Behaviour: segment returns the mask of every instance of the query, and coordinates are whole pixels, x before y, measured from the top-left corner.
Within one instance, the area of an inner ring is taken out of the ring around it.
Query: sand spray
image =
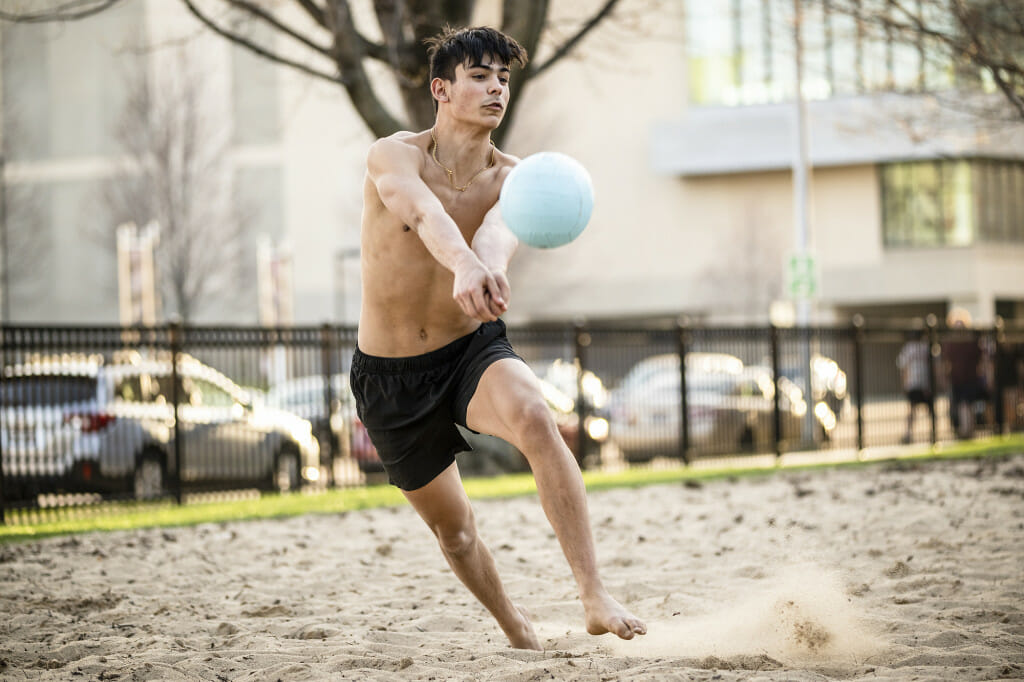
[[[860,662],[882,650],[885,643],[865,625],[866,617],[844,585],[839,572],[810,564],[797,564],[783,567],[739,593],[722,595],[720,606],[707,613],[678,615],[667,621],[648,622],[649,634],[632,641],[615,641],[610,646],[616,655],[636,656],[727,657],[766,655],[785,664],[808,661]]]

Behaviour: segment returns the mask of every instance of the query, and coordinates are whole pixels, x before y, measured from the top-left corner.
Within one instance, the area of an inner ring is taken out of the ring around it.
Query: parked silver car
[[[4,368],[2,428],[4,469],[13,490],[29,496],[41,491],[132,491],[138,499],[160,496],[169,488],[168,474],[175,471],[173,387],[170,359],[127,352],[108,362],[97,356],[83,357],[60,356]],[[213,488],[242,483],[290,491],[319,478],[319,449],[309,421],[284,411],[253,404],[248,393],[220,372],[189,356],[181,355],[178,364],[178,431],[182,460],[179,475],[185,489]]]
[[[716,353],[692,353],[687,356],[687,414],[690,445],[704,453],[713,454],[767,449],[774,439],[774,401],[775,389],[771,369],[763,366],[746,366],[734,355]],[[677,355],[668,354],[649,358],[639,363],[627,374],[619,388],[612,393],[610,405],[610,440],[618,446],[627,461],[647,461],[656,456],[672,456],[678,448],[681,429],[681,380]],[[801,420],[808,410],[800,388],[787,378],[779,378],[782,439],[793,438],[799,434]]]

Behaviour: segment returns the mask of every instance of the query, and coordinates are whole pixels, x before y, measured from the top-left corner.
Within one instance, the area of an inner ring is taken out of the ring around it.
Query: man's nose
[[[489,81],[489,92],[499,94],[502,90],[502,85],[500,81],[496,78]]]

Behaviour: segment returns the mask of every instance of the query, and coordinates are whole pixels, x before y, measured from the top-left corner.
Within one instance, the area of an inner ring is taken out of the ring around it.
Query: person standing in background
[[[926,406],[930,416],[934,417],[934,405],[931,366],[931,350],[927,331],[910,332],[897,358],[897,366],[900,370],[902,386],[909,405],[906,430],[901,442],[907,444],[913,442],[913,430],[916,408],[920,405]]]
[[[955,433],[959,438],[970,438],[974,435],[975,421],[975,403],[982,394],[981,388],[982,351],[977,339],[969,330],[971,323],[971,316],[965,309],[953,308],[946,319],[950,330],[950,336],[940,344],[943,364],[950,388],[949,417]]]

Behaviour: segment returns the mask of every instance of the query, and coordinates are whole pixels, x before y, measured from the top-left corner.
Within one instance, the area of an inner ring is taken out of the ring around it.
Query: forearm
[[[450,271],[454,272],[469,259],[480,260],[479,256],[467,243],[464,237],[452,219],[445,212],[423,215],[413,226],[424,245],[433,257],[442,265]]]
[[[472,241],[472,249],[485,266],[492,271],[498,271],[505,272],[512,257],[518,245],[518,240],[509,230],[500,225],[485,223],[477,232]]]

